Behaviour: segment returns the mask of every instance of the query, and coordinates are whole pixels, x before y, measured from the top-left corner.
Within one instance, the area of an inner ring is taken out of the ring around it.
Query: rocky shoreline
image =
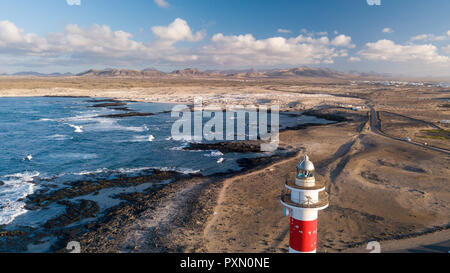
[[[215,195],[225,179],[231,178],[245,173],[262,169],[269,165],[284,159],[295,157],[299,151],[291,151],[285,154],[259,158],[246,158],[241,160],[239,164],[245,166],[243,170],[234,172],[218,173],[211,176],[184,178],[170,184],[153,193],[153,195],[130,197],[131,202],[125,203],[118,208],[109,212],[106,221],[83,235],[73,239],[81,244],[87,253],[144,252],[183,252],[183,247],[172,242],[170,237],[173,233],[173,229],[184,228],[201,229],[209,216],[215,203]],[[136,224],[143,215],[150,213],[154,214],[151,219],[157,218],[159,210],[164,209],[164,201],[176,202],[180,191],[184,197],[178,211],[174,210],[169,213],[175,214],[170,225],[163,224],[149,228],[146,241],[151,241],[145,247],[134,241],[130,244],[127,231]],[[65,248],[61,248],[58,252],[66,252]]]
[[[289,146],[280,148],[277,154],[268,157],[242,158],[237,161],[242,171],[231,171],[205,176],[193,174],[186,175],[173,171],[162,171],[156,170],[150,175],[135,177],[121,177],[116,179],[93,181],[76,181],[66,183],[68,187],[53,191],[46,189],[29,196],[26,200],[26,209],[31,210],[45,209],[53,203],[66,207],[63,214],[49,220],[40,227],[36,228],[21,227],[16,230],[5,230],[0,227],[0,252],[25,252],[31,244],[36,247],[46,244],[50,237],[53,238],[49,252],[66,252],[65,247],[68,241],[78,241],[85,246],[87,252],[128,252],[139,251],[139,249],[121,249],[118,245],[110,246],[111,240],[126,243],[123,238],[117,238],[116,234],[123,228],[131,225],[142,213],[157,207],[164,198],[189,188],[191,183],[205,189],[208,193],[200,198],[197,192],[184,201],[190,204],[184,214],[176,216],[181,226],[190,225],[201,225],[214,202],[211,198],[214,194],[211,189],[217,189],[224,179],[261,169],[278,161],[297,156],[298,151]],[[141,192],[126,193],[120,194],[115,197],[123,201],[120,205],[109,208],[102,212],[97,203],[91,200],[79,199],[72,201],[64,200],[90,195],[98,195],[101,190],[117,187],[139,186],[146,183],[154,184]],[[233,141],[210,144],[198,143],[193,143],[185,150],[216,150],[224,153],[259,153],[261,141]],[[155,240],[153,250],[177,252],[182,250],[170,245],[170,240],[164,241],[169,232],[161,230],[158,236],[151,237]],[[113,104],[123,106],[127,103],[105,99],[101,101],[97,100],[95,102],[106,102],[96,106],[109,108]],[[328,113],[327,117],[339,122],[351,120],[341,116],[349,113],[340,113],[334,116]],[[283,130],[300,130],[312,126],[320,126],[315,124],[307,124],[292,128],[287,128]],[[169,183],[160,183],[168,180],[172,181]],[[321,115],[315,112],[309,115]]]
[[[30,211],[45,210],[51,205],[63,206],[65,211],[61,214],[47,221],[40,227],[18,227],[13,230],[6,230],[0,225],[0,252],[26,252],[29,245],[38,245],[42,244],[42,240],[51,237],[56,237],[56,240],[49,251],[54,251],[61,248],[66,242],[65,238],[72,238],[80,235],[88,231],[101,223],[104,223],[110,214],[118,208],[112,207],[104,211],[100,211],[99,204],[94,201],[81,198],[88,195],[99,196],[103,190],[134,187],[149,184],[142,192],[123,193],[117,194],[112,197],[121,201],[130,202],[138,200],[141,197],[148,196],[162,188],[170,181],[176,181],[188,177],[197,177],[202,175],[194,174],[188,175],[174,171],[162,171],[154,168],[151,174],[135,177],[121,177],[114,179],[92,180],[87,180],[68,182],[64,183],[65,187],[55,190],[48,188],[44,188],[27,197],[24,201],[26,203],[25,208]]]
[[[169,184],[155,192],[150,196],[142,195],[130,196],[129,200],[118,208],[110,211],[105,219],[101,220],[97,226],[80,236],[72,239],[79,242],[84,247],[84,251],[92,253],[139,252],[206,252],[202,245],[198,245],[198,249],[187,249],[177,240],[172,237],[179,233],[201,233],[208,218],[212,213],[217,201],[217,195],[225,180],[263,170],[268,166],[297,156],[299,151],[288,145],[279,147],[277,154],[265,157],[249,158],[243,158],[236,160],[242,170],[237,172],[229,171],[225,173],[217,173],[212,176],[184,178]],[[214,150],[224,153],[259,153],[261,141],[233,141],[229,142],[209,143],[192,143],[184,150]],[[335,115],[329,114],[337,123],[358,119],[356,115],[351,118],[345,118],[348,113],[342,112]],[[145,236],[135,230],[137,224],[141,228],[149,222],[154,223],[158,219],[159,223],[146,228]],[[292,129],[286,129],[283,131],[295,131],[305,129],[312,125],[307,125]],[[169,207],[175,206],[179,211],[172,209],[168,213],[166,203],[170,203]],[[130,237],[130,233],[140,234],[138,239]],[[66,252],[62,245],[58,252]],[[160,214],[165,215],[166,219],[160,219]],[[151,215],[144,222],[146,215]],[[365,116],[359,116],[362,121]],[[183,198],[179,197],[181,191]]]
[[[101,115],[97,117],[102,118],[118,118],[133,117],[137,117],[152,116],[157,114],[151,113],[133,112],[128,112],[126,113],[119,114]]]
[[[231,153],[257,153],[261,152],[261,148],[260,148],[262,141],[228,141],[230,142],[207,143],[190,143],[188,147],[182,149],[191,151],[200,150],[215,150],[220,152],[224,154]]]
[[[105,227],[114,226],[121,227],[125,221],[129,224],[145,210],[150,209],[158,204],[159,200],[174,189],[180,190],[180,187],[194,180],[210,180],[218,182],[226,178],[232,177],[241,173],[261,168],[282,159],[288,158],[296,155],[297,151],[291,151],[284,154],[258,158],[245,158],[238,160],[238,164],[244,169],[240,171],[230,171],[223,173],[218,173],[205,177],[199,174],[192,174],[188,175],[170,171],[156,171],[153,175],[97,181],[77,181],[68,183],[69,187],[54,191],[45,190],[37,192],[27,198],[26,203],[26,209],[32,211],[46,208],[51,204],[57,204],[66,208],[64,213],[49,220],[39,228],[20,227],[14,230],[5,230],[0,226],[0,252],[26,252],[30,245],[38,246],[51,236],[56,238],[48,252],[66,252],[65,247],[69,241],[77,241],[86,244],[83,238],[93,236],[99,241],[102,237],[106,242],[112,235],[104,232]],[[154,184],[141,192],[125,193],[114,196],[124,202],[101,212],[97,203],[91,200],[75,198],[91,194],[96,195],[102,190],[112,188],[142,185],[148,183]],[[88,251],[95,251],[95,249],[104,249],[100,246],[91,245]],[[159,183],[170,179],[171,183]],[[77,201],[69,201],[65,199],[75,199]]]
[[[150,208],[149,202],[156,204],[166,190],[196,179],[219,181],[227,177],[231,177],[240,173],[260,168],[287,157],[295,156],[297,151],[287,151],[281,147],[281,154],[265,157],[239,159],[237,163],[243,169],[239,171],[228,171],[224,173],[217,173],[205,177],[200,174],[185,174],[174,171],[163,171],[156,169],[150,174],[137,177],[120,177],[115,179],[89,180],[66,182],[64,188],[53,190],[49,188],[42,189],[23,200],[26,204],[25,208],[30,211],[46,209],[52,204],[56,204],[65,207],[64,213],[47,221],[40,227],[19,227],[14,230],[6,230],[0,227],[0,252],[26,252],[30,245],[36,246],[45,245],[45,241],[50,237],[56,239],[48,251],[53,252],[65,252],[65,246],[69,241],[78,240],[83,234],[94,233],[96,237],[101,238],[103,226],[109,226],[111,221],[124,221],[124,217],[134,219],[144,210]],[[100,210],[99,205],[95,201],[83,199],[83,196],[91,195],[95,196],[100,194],[103,189],[135,187],[147,183],[153,184],[141,192],[125,193],[119,194],[113,197],[123,201],[119,206],[112,207],[104,211]],[[258,143],[237,142],[220,143],[212,146],[207,145],[195,146],[195,150],[214,150],[218,145],[224,148],[224,153],[230,152],[243,153],[260,152]]]

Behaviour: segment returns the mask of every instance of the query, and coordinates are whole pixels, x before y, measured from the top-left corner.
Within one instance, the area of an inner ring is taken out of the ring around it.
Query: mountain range
[[[46,77],[125,77],[129,78],[138,77],[159,78],[163,77],[174,78],[172,77],[187,78],[229,77],[240,78],[286,78],[303,77],[326,78],[351,78],[357,76],[361,76],[363,75],[355,72],[350,73],[346,73],[324,68],[296,67],[298,68],[284,69],[280,69],[258,70],[254,69],[242,70],[213,70],[203,71],[193,68],[189,68],[181,70],[177,70],[167,73],[151,68],[142,70],[120,69],[115,69],[109,68],[101,70],[91,69],[77,74],[67,73],[55,73],[47,74],[29,71],[27,72],[20,72],[9,75],[12,76]],[[368,76],[367,73],[363,76]]]

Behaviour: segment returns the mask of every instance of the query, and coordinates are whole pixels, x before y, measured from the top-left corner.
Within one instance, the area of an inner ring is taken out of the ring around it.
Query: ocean
[[[152,116],[134,116],[123,118],[112,118],[99,116],[124,113],[124,109],[116,107],[91,107],[101,102],[86,98],[34,97],[0,99],[0,227],[11,229],[27,227],[39,228],[49,220],[64,213],[64,206],[57,202],[46,201],[45,208],[26,209],[27,198],[35,193],[44,192],[48,195],[63,188],[71,187],[73,181],[93,181],[124,177],[136,177],[148,174],[155,170],[173,171],[186,175],[198,174],[205,175],[212,175],[229,171],[239,171],[241,167],[235,162],[240,158],[269,156],[274,153],[231,153],[223,154],[217,150],[203,151],[189,151],[182,149],[190,144],[185,141],[176,141],[171,138],[171,128],[176,118],[172,118],[170,112],[174,105],[158,103],[128,102],[126,106],[130,111],[152,113]],[[119,193],[129,193],[143,191],[149,184],[142,184],[134,187],[110,187],[103,189],[100,195],[77,196],[77,200],[84,199],[97,202],[101,212],[124,201],[114,197]],[[310,116],[297,116],[280,114],[280,125],[291,126],[308,123],[329,123],[329,121]]]

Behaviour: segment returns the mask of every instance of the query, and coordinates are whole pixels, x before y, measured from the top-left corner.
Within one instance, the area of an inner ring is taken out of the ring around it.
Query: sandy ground
[[[78,96],[103,97],[153,102],[193,104],[195,98],[202,98],[205,105],[217,105],[221,106],[234,105],[279,105],[282,110],[301,110],[308,109],[321,104],[328,104],[363,105],[364,101],[358,98],[342,97],[335,97],[326,93],[332,90],[339,90],[344,91],[346,87],[339,83],[328,86],[312,85],[298,86],[293,93],[291,89],[279,90],[279,82],[260,82],[210,81],[198,80],[194,81],[182,80],[176,80],[169,82],[164,82],[128,80],[109,79],[111,81],[99,79],[62,79],[48,80],[12,78],[0,78],[0,96],[4,97],[41,96]],[[302,89],[314,90],[314,93],[299,93]]]
[[[287,133],[284,137],[289,142],[301,144],[309,150],[315,152],[310,156],[317,164],[319,178],[326,180],[330,197],[330,207],[319,214],[319,252],[337,252],[351,249],[370,241],[386,242],[411,236],[418,237],[425,232],[432,232],[433,227],[448,227],[449,211],[449,185],[446,177],[449,173],[448,166],[448,158],[438,164],[425,161],[434,155],[424,151],[411,151],[407,145],[387,142],[383,139],[366,132],[358,133],[355,126],[340,126],[338,130],[335,125]],[[226,181],[219,195],[215,213],[206,226],[204,234],[207,239],[207,250],[213,252],[286,252],[288,248],[288,220],[282,216],[279,198],[283,185],[283,178],[288,174],[292,180],[299,157],[272,165],[264,170],[235,178]],[[416,166],[420,162],[427,172],[437,176],[424,175],[421,179],[418,174],[402,170],[401,165],[387,167],[378,160],[385,160],[397,165],[399,150],[405,153],[402,163]],[[390,250],[399,250],[417,246],[420,242],[413,239],[403,244],[390,243]],[[363,177],[362,173],[369,170],[373,173],[378,173],[380,177]],[[327,141],[318,143],[316,138],[317,134]],[[449,240],[447,231],[441,241]]]
[[[233,105],[279,105],[281,110],[305,110],[324,103],[336,105],[340,104],[351,105],[363,105],[363,101],[355,98],[338,98],[325,94],[308,94],[282,93],[275,91],[270,91],[264,88],[257,88],[249,87],[238,90],[232,87],[219,87],[215,88],[195,87],[188,87],[140,89],[130,89],[125,92],[122,90],[83,90],[62,88],[25,90],[21,89],[15,90],[6,90],[0,91],[1,96],[5,97],[28,96],[84,96],[113,98],[152,102],[185,104],[189,105],[194,103],[194,99],[202,98],[204,105],[216,105],[220,106]]]
[[[283,145],[306,149],[317,166],[316,178],[325,180],[330,198],[330,207],[319,213],[318,252],[368,252],[365,247],[369,241],[380,241],[383,251],[397,252],[434,251],[448,252],[449,241],[450,197],[450,157],[445,153],[382,136],[369,130],[368,113],[365,109],[359,112],[361,120],[283,132],[280,137]],[[105,228],[117,243],[106,243],[96,238],[107,231],[94,231],[80,239],[91,252],[288,252],[289,220],[282,216],[280,197],[286,179],[294,179],[296,165],[302,156],[301,152],[295,157],[282,160],[268,166],[223,179],[183,181],[167,187],[161,197],[139,216],[127,221],[117,221]],[[203,84],[170,85],[121,89],[76,89],[67,87],[7,89],[0,87],[0,96],[79,96],[110,97],[157,102],[170,102],[192,104],[194,97],[202,96],[206,104],[279,104],[283,110],[304,110],[326,105],[336,107],[350,107],[371,102],[377,111],[391,112],[426,122],[405,122],[380,114],[381,129],[398,137],[432,127],[440,120],[449,119],[449,111],[436,99],[448,96],[444,89],[418,87],[388,87],[334,83],[264,83],[259,84]],[[448,147],[448,140],[434,140],[433,145],[444,148]]]
[[[382,253],[386,252],[387,253],[449,253],[450,249],[450,230],[446,230],[444,231],[436,232],[429,234],[424,235],[406,239],[394,240],[388,241],[384,241],[380,243],[380,252]],[[343,252],[356,253],[369,253],[375,249],[371,248],[367,249],[367,245],[366,247],[357,248],[353,248]]]

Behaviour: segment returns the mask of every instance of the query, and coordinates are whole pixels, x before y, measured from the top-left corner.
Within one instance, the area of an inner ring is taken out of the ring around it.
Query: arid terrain
[[[192,104],[195,97],[202,97],[205,105],[279,105],[281,111],[302,112],[320,117],[333,117],[340,122],[333,124],[289,129],[280,133],[281,147],[294,151],[287,156],[273,158],[266,162],[257,162],[245,172],[214,177],[196,177],[180,180],[165,187],[148,198],[133,199],[107,217],[104,224],[92,227],[87,233],[72,235],[67,239],[80,241],[84,252],[288,252],[289,220],[283,216],[280,196],[286,179],[294,179],[296,165],[306,149],[316,167],[316,178],[325,180],[330,198],[330,207],[319,213],[318,252],[369,252],[364,248],[369,241],[380,241],[382,251],[449,251],[450,203],[450,129],[445,121],[450,119],[448,104],[450,90],[438,86],[398,84],[391,85],[350,79],[327,77],[268,78],[258,77],[164,77],[160,78],[94,77],[6,77],[0,77],[0,96],[81,96],[127,100]]]

